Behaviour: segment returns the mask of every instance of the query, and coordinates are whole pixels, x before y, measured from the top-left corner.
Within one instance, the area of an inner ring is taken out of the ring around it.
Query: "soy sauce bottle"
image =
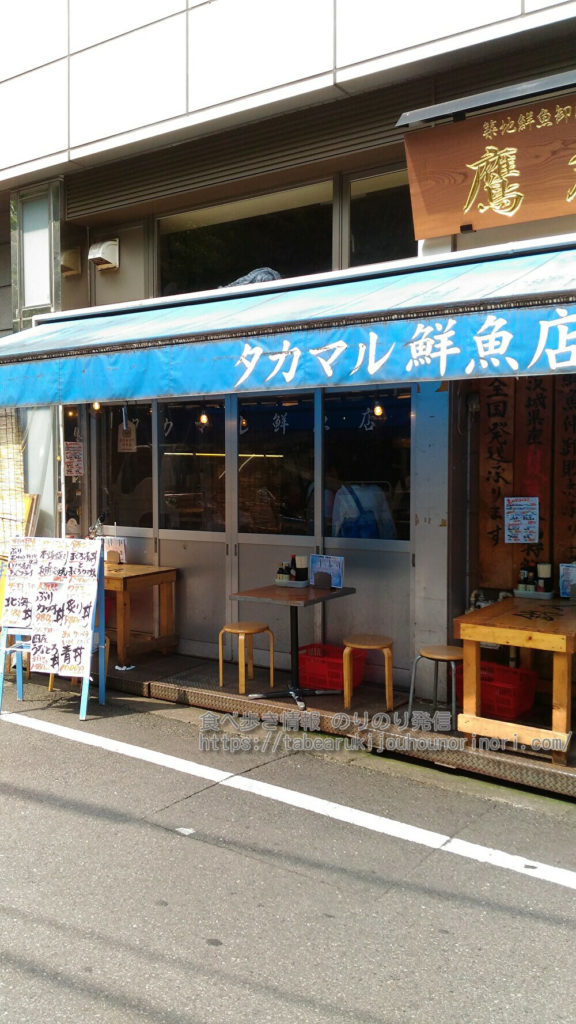
[[[296,557],[294,554],[291,556],[290,569],[290,580],[295,582],[296,578]]]

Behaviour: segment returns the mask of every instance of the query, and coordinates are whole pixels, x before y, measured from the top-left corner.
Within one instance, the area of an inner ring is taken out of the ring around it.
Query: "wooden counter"
[[[566,601],[516,598],[507,598],[501,601],[458,617],[454,621],[454,636],[463,640],[463,712],[458,717],[458,728],[470,737],[474,734],[509,741],[518,749],[551,751],[554,761],[565,763],[571,731],[572,658],[576,643],[576,606]],[[551,651],[553,660],[552,707],[551,728],[540,728],[480,717],[480,643],[488,643],[514,647]]]
[[[159,650],[166,652],[176,645],[174,601],[174,586],[177,570],[173,568],[134,564],[120,564],[105,562],[104,577],[105,592],[116,593],[116,639],[119,665],[128,664],[128,651]],[[131,597],[132,593],[148,589],[158,586],[159,598],[159,636],[152,635],[133,637],[131,630]]]

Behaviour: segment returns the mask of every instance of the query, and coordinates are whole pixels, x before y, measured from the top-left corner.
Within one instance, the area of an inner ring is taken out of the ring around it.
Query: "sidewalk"
[[[480,737],[474,746],[467,746],[461,734],[449,732],[444,708],[439,705],[437,716],[433,716],[431,705],[422,701],[416,702],[411,724],[407,718],[407,693],[395,690],[395,705],[393,714],[385,713],[384,684],[365,682],[355,690],[351,711],[345,711],[341,694],[324,693],[306,696],[306,711],[299,711],[291,696],[250,699],[249,694],[267,692],[269,683],[268,669],[255,666],[255,679],[247,682],[247,695],[238,695],[238,668],[236,663],[224,663],[224,687],[218,685],[218,663],[213,660],[177,655],[142,655],[132,669],[124,670],[115,665],[116,652],[112,647],[108,670],[107,689],[109,694],[122,694],[200,709],[237,724],[239,733],[257,719],[269,729],[277,727],[299,735],[301,743],[311,745],[314,737],[327,736],[347,738],[347,750],[355,748],[376,755],[388,755],[499,780],[519,786],[576,797],[576,744],[573,739],[567,766],[552,763],[548,754],[519,753],[507,748],[489,746]],[[25,707],[28,687],[33,687],[35,706],[39,701],[51,705],[64,700],[68,712],[73,708],[79,688],[60,676],[56,678],[54,692],[47,692],[47,676],[35,675],[25,686]],[[19,710],[12,673],[6,680],[3,710]],[[96,684],[92,688],[87,717],[99,715],[103,710],[97,702],[97,688]],[[276,671],[275,690],[285,690],[289,682],[289,672]],[[535,708],[535,714],[546,715],[548,708]]]

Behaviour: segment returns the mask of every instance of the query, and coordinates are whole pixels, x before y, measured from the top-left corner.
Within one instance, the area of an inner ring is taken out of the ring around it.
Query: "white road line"
[[[18,714],[5,712],[0,715],[1,724],[13,724],[132,758],[210,781],[214,783],[278,802],[408,842],[522,874],[571,889],[576,889],[576,872],[476,844],[399,821],[286,788],[260,781],[248,776],[235,774],[145,748]]]

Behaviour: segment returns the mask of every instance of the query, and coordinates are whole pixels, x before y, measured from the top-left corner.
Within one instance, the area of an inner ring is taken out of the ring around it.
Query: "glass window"
[[[159,221],[160,241],[160,291],[163,296],[226,286],[260,268],[270,268],[281,278],[329,271],[332,267],[332,182],[321,183],[163,218]]]
[[[309,513],[313,508],[314,420],[314,404],[312,398],[279,397],[274,399],[246,400],[239,403],[239,428],[238,511],[240,532],[276,534],[308,534],[313,531]]]
[[[86,413],[85,407],[77,406],[68,406],[63,409],[64,471],[64,497],[65,531],[67,536],[86,536],[89,526],[87,456],[85,441]]]
[[[22,245],[23,305],[28,308],[51,304],[50,216],[50,198],[47,194],[22,202]]]
[[[417,256],[418,247],[415,239],[410,198],[406,171],[380,175],[353,181],[350,185],[350,248],[349,261],[351,267]]]
[[[159,406],[160,508],[160,528],[171,529],[221,531],[225,530],[225,420],[223,401],[210,400],[203,403],[191,401],[166,403]]]
[[[97,437],[97,515],[104,515],[104,524],[132,527],[152,527],[152,412],[150,404],[129,403],[124,405],[107,405],[92,411]]]
[[[329,536],[410,539],[410,450],[411,396],[408,388],[373,393],[361,392],[325,396],[325,534]]]

